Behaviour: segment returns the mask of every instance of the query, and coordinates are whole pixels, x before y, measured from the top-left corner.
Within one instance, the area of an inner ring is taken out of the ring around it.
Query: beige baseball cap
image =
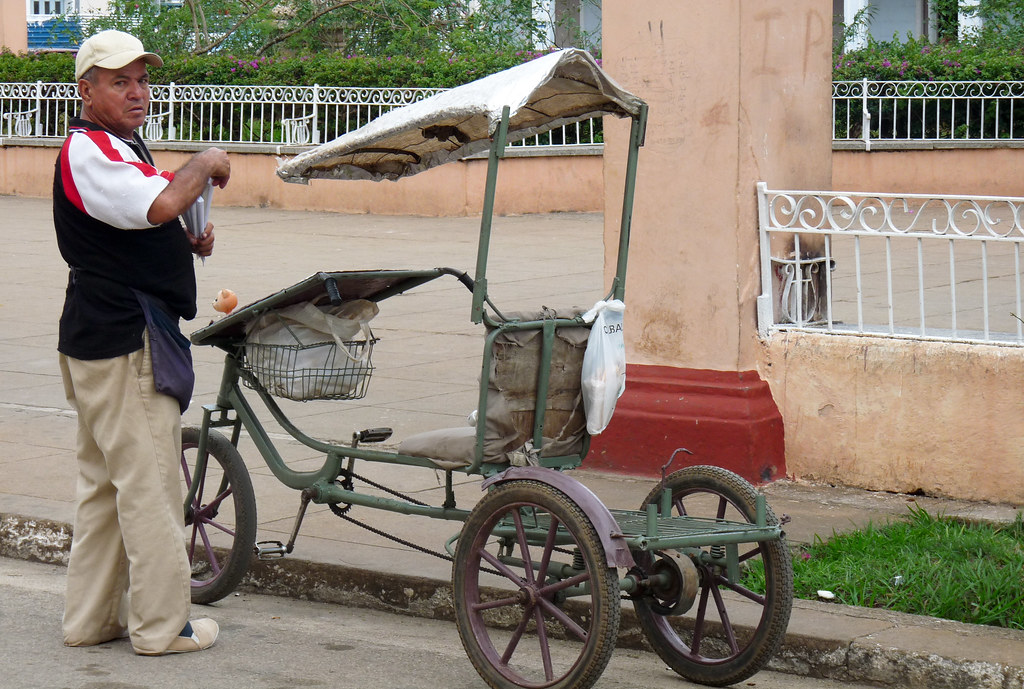
[[[156,53],[146,52],[141,41],[132,35],[116,30],[105,30],[95,34],[82,43],[76,56],[75,77],[76,81],[80,80],[83,74],[94,66],[109,69],[119,69],[141,58],[148,64],[157,67],[164,65],[162,60]]]

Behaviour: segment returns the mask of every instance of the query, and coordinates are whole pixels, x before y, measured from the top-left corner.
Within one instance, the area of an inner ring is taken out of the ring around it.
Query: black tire
[[[606,667],[616,642],[621,610],[617,570],[608,566],[600,539],[584,512],[563,493],[544,483],[523,480],[504,483],[492,489],[475,507],[466,522],[457,546],[453,568],[454,603],[459,634],[468,656],[482,678],[494,689],[536,688],[589,689]],[[536,565],[564,565],[556,575],[549,566],[547,578],[534,577],[534,567],[522,564],[528,560]],[[565,590],[587,582],[586,593],[565,598]],[[566,641],[552,645],[552,637]],[[496,529],[503,531],[504,538],[495,535]]]
[[[199,480],[199,489],[185,516],[186,546],[192,570],[191,597],[193,603],[210,604],[227,596],[238,586],[248,569],[253,552],[257,524],[255,498],[249,474],[236,448],[220,433],[210,430],[206,446],[209,456],[205,473]],[[182,455],[183,497],[193,483],[200,431],[198,427],[187,426],[182,428]]]
[[[760,671],[775,653],[784,638],[792,607],[793,589],[792,564],[785,538],[768,542],[740,544],[741,574],[737,582],[729,582],[724,568],[690,555],[699,575],[699,589],[691,613],[684,617],[675,617],[657,613],[658,601],[649,597],[638,597],[633,601],[639,622],[656,653],[676,672],[687,680],[713,686],[724,686],[738,683]],[[714,466],[696,466],[680,470],[667,477],[666,485],[672,492],[673,514],[751,522],[756,520],[756,491],[747,481],[730,471]],[[757,592],[756,576],[750,574],[760,560],[764,574],[764,594]],[[654,561],[653,554],[635,552],[634,557],[641,568],[649,567]],[[662,489],[658,486],[645,499],[643,509],[650,503],[659,504]],[[741,628],[731,622],[743,613],[753,626]],[[767,523],[778,524],[775,514],[767,508]],[[707,555],[710,547],[701,549]]]

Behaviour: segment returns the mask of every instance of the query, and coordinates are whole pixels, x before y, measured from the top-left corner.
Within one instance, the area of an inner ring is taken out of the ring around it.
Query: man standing
[[[129,635],[136,654],[155,655],[203,650],[213,644],[220,629],[212,619],[189,621],[191,570],[184,547],[183,499],[180,483],[180,417],[191,393],[191,363],[186,350],[177,349],[178,318],[192,319],[196,313],[196,287],[192,255],[209,256],[214,242],[211,224],[199,238],[187,233],[178,217],[196,201],[209,181],[223,188],[231,174],[227,153],[214,147],[199,153],[175,173],[158,170],[136,129],[144,123],[151,98],[147,65],[162,66],[161,57],[145,51],[139,39],[118,31],[103,31],[84,41],[76,58],[76,76],[82,103],[81,117],[69,121],[69,133],[55,165],[53,209],[58,248],[71,269],[57,344],[66,397],[78,413],[78,501],[68,573],[63,631],[65,645],[86,647]],[[179,367],[166,367],[168,353],[178,358]]]

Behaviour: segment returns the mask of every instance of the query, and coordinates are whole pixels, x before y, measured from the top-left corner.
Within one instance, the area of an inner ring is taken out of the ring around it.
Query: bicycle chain
[[[348,491],[352,489],[352,479],[357,479],[369,485],[408,502],[420,506],[428,506],[428,503],[422,502],[415,499],[402,493],[389,488],[381,484],[357,474],[353,472],[347,472],[348,476],[346,480],[342,485],[345,487],[346,482]]]
[[[426,554],[451,562],[455,561],[451,556],[413,543],[389,533],[371,526],[344,513],[351,507],[351,503],[344,509],[335,508],[337,504],[327,504],[335,514],[341,518],[370,532],[417,551]]]
[[[394,535],[371,526],[352,517],[347,514],[351,509],[353,505],[349,503],[343,506],[339,503],[327,503],[330,510],[337,516],[372,533],[420,552],[448,561],[453,563],[453,558],[449,555],[413,543]],[[345,477],[340,484],[343,488],[350,491],[354,489],[353,479],[357,479],[367,484],[408,502],[420,506],[428,506],[427,503],[422,502],[352,472],[345,472]]]
[[[454,562],[454,558],[446,553],[439,552],[411,542],[367,524],[348,515],[353,506],[350,502],[343,506],[339,503],[327,503],[328,507],[336,516],[379,536],[419,552],[430,555],[449,562]],[[352,472],[345,472],[345,477],[339,484],[347,490],[354,490],[353,479],[357,479],[399,498],[420,506],[428,506],[428,504],[417,500]],[[499,576],[505,576],[499,572],[489,568],[481,567],[480,571]],[[554,550],[569,553],[563,549],[554,547]]]

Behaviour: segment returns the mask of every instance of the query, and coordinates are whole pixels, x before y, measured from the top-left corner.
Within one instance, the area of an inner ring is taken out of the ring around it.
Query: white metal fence
[[[307,86],[250,86],[154,85],[150,119],[144,132],[149,139],[232,143],[309,145],[329,140],[360,126],[392,108],[421,100],[442,89],[402,89]],[[955,141],[966,142],[1024,142],[1024,81],[929,82],[859,80],[834,82],[832,95],[833,137],[835,142],[860,141],[869,150],[873,142]],[[65,136],[67,118],[76,112],[78,105],[76,87],[70,83],[0,83],[0,136]],[[600,118],[529,139],[524,145],[577,146],[602,143]]]
[[[1024,140],[1024,81],[873,81],[865,79],[860,81],[834,81],[832,98],[834,129],[833,138],[837,141],[862,141],[869,150],[873,141],[930,141],[999,142]]]
[[[793,330],[963,342],[1024,345],[1022,314],[1022,244],[1024,240],[1024,198],[870,194],[845,192],[768,190],[764,183],[758,183],[762,292],[758,302],[759,329],[764,336],[774,331]]]
[[[187,141],[213,143],[311,145],[330,140],[364,125],[390,109],[418,101],[437,93],[443,89],[354,88],[311,86],[247,86],[153,84],[150,112],[141,134],[148,140]],[[79,102],[76,84],[38,83],[0,83],[0,137],[66,137],[68,120],[78,114]],[[578,146],[601,142],[601,120],[597,118],[534,137],[518,144],[538,146]]]

